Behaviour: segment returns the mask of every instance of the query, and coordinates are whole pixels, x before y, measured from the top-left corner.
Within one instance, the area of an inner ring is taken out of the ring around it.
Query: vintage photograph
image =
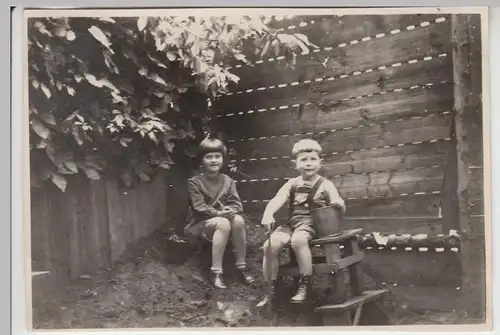
[[[26,10],[24,15],[25,61],[24,85],[26,146],[29,168],[26,202],[27,318],[32,330],[189,328],[328,327],[386,326],[395,329],[401,326],[491,326],[489,177],[489,138],[482,133],[488,117],[487,9],[473,8],[272,8],[243,8],[137,9],[123,10]]]

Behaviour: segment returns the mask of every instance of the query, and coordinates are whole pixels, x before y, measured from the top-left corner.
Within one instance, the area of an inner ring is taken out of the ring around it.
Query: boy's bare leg
[[[290,235],[284,232],[274,231],[270,236],[271,243],[268,241],[265,242],[263,249],[264,249],[263,266],[263,272],[265,281],[267,282],[276,280],[278,275],[279,269],[279,254],[283,247],[287,245],[290,241]],[[267,262],[271,262],[271,274],[268,273],[268,266]],[[271,248],[268,246],[271,245]]]
[[[312,236],[308,231],[298,230],[293,233],[291,240],[292,248],[296,256],[301,276],[298,289],[296,293],[291,300],[293,302],[300,303],[305,302],[310,294],[312,272],[313,268],[312,261],[312,254],[309,246],[309,242]]]
[[[263,268],[264,281],[272,285],[272,290],[267,292],[264,296],[262,300],[258,303],[257,307],[269,306],[274,299],[274,294],[275,286],[279,271],[279,254],[283,247],[289,243],[290,239],[290,232],[274,231],[264,245]],[[269,262],[271,266],[268,268]]]
[[[312,255],[309,243],[311,239],[311,234],[306,231],[300,230],[294,232],[291,238],[291,245],[294,252],[296,256],[300,272],[302,276],[311,276],[313,271],[312,262]]]

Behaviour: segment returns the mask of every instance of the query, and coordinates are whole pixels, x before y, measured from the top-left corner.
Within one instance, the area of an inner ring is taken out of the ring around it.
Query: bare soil
[[[257,235],[249,237],[254,242],[249,249],[249,268],[258,281],[250,288],[235,280],[231,266],[232,260],[230,247],[226,257],[226,281],[229,287],[225,290],[214,290],[207,281],[208,262],[206,249],[200,254],[190,243],[179,243],[168,239],[165,233],[159,232],[130,249],[112,268],[91,276],[83,276],[69,287],[55,295],[48,296],[44,303],[34,307],[33,327],[37,329],[112,328],[193,327],[309,326],[320,326],[322,320],[302,309],[291,309],[286,305],[273,313],[274,319],[270,319],[269,315],[255,308],[265,289],[261,276],[261,251]],[[465,322],[453,309],[456,305],[451,292],[445,292],[441,289],[399,287],[393,290],[383,304],[392,324],[455,324]],[[375,289],[385,287],[374,279],[365,274],[366,289]],[[321,294],[329,286],[317,279],[315,288]],[[429,299],[441,302],[439,308],[434,309],[427,303]]]

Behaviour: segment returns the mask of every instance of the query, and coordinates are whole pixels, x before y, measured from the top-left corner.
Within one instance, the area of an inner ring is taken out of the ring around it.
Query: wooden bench
[[[324,325],[336,325],[343,324],[356,326],[360,325],[363,309],[367,305],[371,305],[370,307],[380,308],[376,301],[389,292],[386,290],[374,290],[372,291],[364,291],[361,295],[355,296],[341,304],[333,304],[325,305],[315,308],[315,312],[320,313]],[[351,315],[354,309],[354,317]]]
[[[313,257],[313,273],[317,275],[328,275],[330,279],[330,285],[334,288],[327,304],[315,308],[314,311],[321,314],[324,325],[329,325],[341,323],[352,325],[358,325],[361,317],[364,304],[373,304],[389,291],[385,290],[371,291],[365,291],[362,274],[359,265],[364,260],[364,254],[361,250],[359,244],[359,238],[363,233],[363,229],[353,229],[343,231],[337,234],[315,239],[310,242],[310,246],[318,246],[322,248],[324,252],[324,256],[318,257]],[[300,274],[294,253],[291,251],[290,263],[280,266],[278,277],[278,284],[281,283],[284,277],[293,277],[297,278]],[[349,284],[346,283],[345,273],[346,269],[349,275]],[[354,320],[351,314],[353,309],[355,309]],[[348,299],[349,288],[352,296]]]

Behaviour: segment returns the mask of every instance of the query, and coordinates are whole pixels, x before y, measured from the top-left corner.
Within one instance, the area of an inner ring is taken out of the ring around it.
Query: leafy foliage
[[[175,161],[196,155],[195,146],[200,136],[209,131],[210,105],[207,99],[234,89],[240,79],[226,68],[236,62],[246,63],[269,54],[289,54],[294,51],[307,52],[310,45],[305,36],[283,34],[269,28],[264,24],[271,18],[242,16],[238,17],[198,17],[42,18],[30,19],[28,23],[29,95],[29,111],[31,130],[30,148],[32,169],[32,185],[36,187],[41,181],[50,180],[64,192],[70,175],[83,174],[92,180],[119,176],[125,185],[130,186],[138,179],[147,182],[158,169],[169,169]]]

